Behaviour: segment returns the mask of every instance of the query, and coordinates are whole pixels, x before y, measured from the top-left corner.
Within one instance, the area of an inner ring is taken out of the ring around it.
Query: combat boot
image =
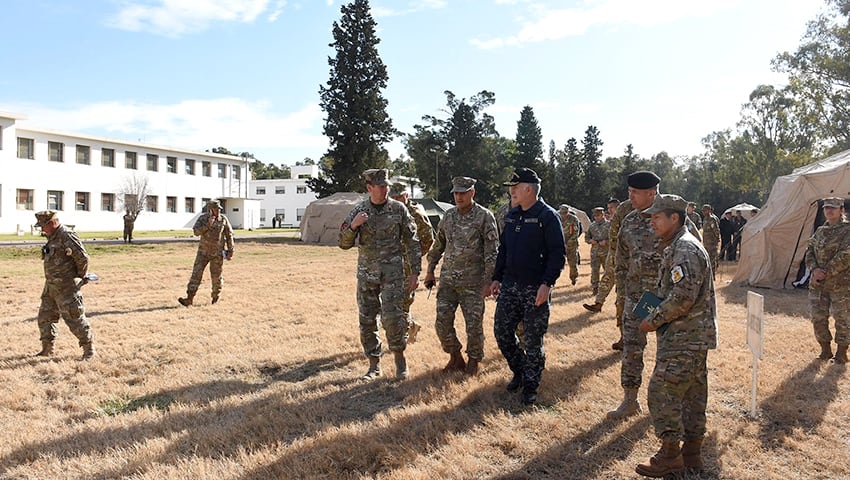
[[[518,390],[524,383],[524,379],[522,374],[514,372],[513,377],[507,385],[506,388],[509,392],[513,392]]]
[[[450,352],[450,359],[446,366],[444,367],[443,372],[447,373],[453,371],[462,371],[466,368],[466,364],[464,360],[460,350],[458,349]]]
[[[82,360],[88,360],[94,357],[96,353],[96,349],[91,342],[82,345],[83,351]]]
[[[479,360],[471,358],[467,362],[465,370],[466,374],[474,376],[478,374],[479,370]]]
[[[838,347],[835,355],[834,360],[836,364],[846,364],[848,360],[847,353],[848,349],[848,345],[838,345]]]
[[[382,373],[381,368],[380,361],[380,357],[369,356],[370,366],[366,374],[361,377],[364,380],[371,380],[380,377]]]
[[[193,293],[188,293],[187,291],[187,296],[178,298],[178,303],[185,307],[187,307],[193,305],[193,299],[195,294]]]
[[[409,319],[408,336],[407,342],[412,344],[416,342],[417,334],[421,329],[421,325],[416,322],[411,318]]]
[[[684,470],[684,463],[678,440],[672,441],[663,440],[661,449],[645,464],[638,464],[635,469],[636,473],[653,478],[662,478],[668,475],[676,474]]]
[[[685,440],[682,445],[681,450],[684,467],[692,471],[697,472],[703,470],[703,461],[701,455],[701,447],[703,440],[702,438],[694,438],[696,439]]]
[[[611,345],[612,350],[618,351],[622,351],[623,349],[623,342],[622,335],[619,340]]]
[[[821,348],[821,352],[817,359],[828,360],[832,358],[833,356],[831,348],[831,342],[819,342]]]
[[[594,296],[595,297],[598,293],[598,286],[594,286],[592,289],[592,296]]]
[[[40,356],[45,357],[52,356],[54,348],[54,343],[51,341],[42,341],[42,350],[34,356]]]
[[[211,297],[211,304],[216,304],[219,300],[219,294],[213,294]]]
[[[403,350],[394,352],[396,371],[396,379],[403,379],[408,377],[409,373],[405,356]]]
[[[621,404],[614,410],[608,412],[606,416],[610,419],[620,419],[643,412],[637,399],[638,387],[624,387],[624,398]]]
[[[582,306],[587,310],[591,312],[596,313],[600,312],[602,310],[603,304],[598,302],[593,303],[595,304],[583,304]]]

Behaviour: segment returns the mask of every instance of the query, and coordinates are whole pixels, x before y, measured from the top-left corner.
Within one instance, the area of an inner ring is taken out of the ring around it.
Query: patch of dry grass
[[[5,335],[0,374],[0,477],[28,479],[76,478],[113,479],[218,478],[229,479],[316,478],[432,479],[437,478],[635,478],[634,465],[645,460],[658,446],[647,414],[620,423],[605,420],[605,412],[619,403],[619,356],[608,347],[616,338],[612,301],[596,316],[580,308],[589,298],[589,266],[582,264],[578,287],[557,285],[547,341],[547,364],[537,408],[522,409],[518,396],[503,390],[509,374],[492,337],[493,302],[488,300],[485,318],[486,358],[479,377],[440,374],[448,356],[441,352],[433,327],[435,300],[420,289],[412,312],[426,326],[407,353],[413,376],[401,383],[388,376],[370,383],[357,380],[367,367],[359,344],[354,288],[356,251],[257,240],[239,243],[235,259],[225,264],[225,286],[221,303],[210,305],[206,278],[194,308],[180,308],[175,299],[184,292],[196,246],[192,243],[92,248],[92,268],[103,280],[85,287],[86,304],[95,332],[99,356],[91,362],[79,362],[80,351],[66,326],[60,325],[56,356],[50,360],[30,357],[39,347],[35,319],[43,278],[36,248],[0,253],[0,317]],[[845,368],[814,360],[816,350],[803,291],[758,291],[766,296],[766,353],[760,365],[759,418],[749,419],[751,356],[745,344],[745,289],[727,285],[734,265],[723,265],[719,286],[721,347],[709,355],[709,435],[704,443],[708,470],[698,478],[758,479],[773,478],[847,478],[850,473],[847,421],[850,416],[850,386]],[[651,372],[655,343],[649,340],[645,376]]]

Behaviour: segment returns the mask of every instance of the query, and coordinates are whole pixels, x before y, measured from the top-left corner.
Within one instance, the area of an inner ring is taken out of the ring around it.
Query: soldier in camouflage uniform
[[[390,188],[389,197],[404,204],[407,208],[416,225],[421,249],[421,257],[427,254],[434,242],[434,238],[430,221],[429,220],[420,206],[416,203],[410,200],[404,184],[398,183],[394,183]],[[403,306],[404,316],[408,329],[408,343],[414,343],[417,335],[421,327],[410,314],[410,309],[415,298],[415,291],[410,291],[406,296]],[[405,276],[409,276],[412,272],[409,264],[405,260],[404,267]]]
[[[695,225],[696,230],[702,229],[703,225],[703,219],[700,214],[695,211],[696,203],[694,202],[688,202],[686,214],[687,218]]]
[[[578,276],[578,250],[580,231],[579,220],[576,214],[572,211],[568,205],[562,204],[559,208],[559,212],[562,224],[564,239],[565,237],[566,259],[569,269],[569,275],[572,285],[576,284]]]
[[[610,230],[610,222],[605,219],[604,212],[604,208],[600,207],[593,208],[593,221],[590,225],[585,233],[585,242],[591,245],[590,259],[591,271],[591,279],[592,293],[594,296],[598,294],[600,277],[600,269],[603,267],[607,268],[606,264],[609,250],[608,245]]]
[[[138,213],[134,213],[127,209],[125,214],[123,217],[123,226],[124,224],[123,237],[124,243],[132,243],[133,237],[134,223]]]
[[[533,170],[526,168],[517,168],[506,185],[510,186],[512,201],[516,206],[509,211],[501,238],[490,293],[498,298],[494,321],[494,333],[498,346],[513,374],[513,378],[507,385],[508,391],[515,391],[522,386],[522,403],[529,406],[535,403],[545,361],[543,338],[548,328],[551,291],[564,265],[566,253],[562,227],[558,213],[539,198],[540,179]],[[524,323],[525,348],[521,349],[515,332],[520,321]]]
[[[201,214],[193,226],[193,234],[200,236],[200,240],[190,279],[187,286],[187,297],[177,298],[180,304],[187,307],[193,305],[193,300],[200,286],[204,271],[209,263],[211,282],[211,303],[214,304],[218,302],[223,283],[222,279],[223,261],[232,259],[234,251],[233,232],[231,225],[226,216],[221,213],[221,203],[214,199],[207,202],[207,211]]]
[[[36,224],[47,238],[47,242],[42,248],[42,257],[44,265],[45,283],[41,296],[41,301],[37,319],[42,349],[36,356],[52,356],[54,349],[54,344],[57,333],[56,325],[61,315],[83,349],[83,360],[89,359],[96,354],[90,325],[86,318],[83,298],[80,289],[86,282],[89,257],[77,234],[61,224],[55,211],[48,210],[36,213]]]
[[[660,239],[653,232],[648,219],[641,215],[642,210],[650,207],[657,193],[657,186],[660,180],[653,172],[639,171],[628,176],[629,192],[629,200],[635,210],[626,215],[622,222],[618,238],[615,265],[618,281],[623,280],[624,307],[622,324],[623,350],[621,369],[621,382],[624,392],[624,399],[617,408],[608,413],[610,418],[621,418],[641,412],[641,408],[637,400],[637,394],[642,381],[643,354],[646,343],[646,334],[638,330],[640,320],[633,312],[634,307],[644,291],[654,291],[656,284],[663,245]],[[618,282],[618,294],[621,289]]]
[[[483,315],[485,307],[484,298],[490,295],[490,283],[495,266],[498,244],[495,218],[490,211],[474,202],[476,180],[468,177],[455,177],[452,181],[452,191],[456,206],[447,211],[438,226],[436,240],[427,257],[428,265],[424,285],[431,289],[435,283],[435,270],[441,258],[445,254],[436,301],[436,331],[443,350],[450,354],[450,359],[443,371],[463,370],[472,375],[477,374],[480,362],[484,355]],[[459,340],[454,326],[455,314],[459,304],[463,313],[466,329],[468,362],[464,361],[461,351],[462,346]]]
[[[397,378],[406,378],[409,372],[404,352],[407,344],[408,330],[403,314],[403,304],[407,293],[416,289],[421,268],[421,251],[415,224],[404,204],[388,198],[387,169],[370,169],[363,172],[369,197],[356,205],[347,216],[340,228],[339,247],[345,250],[352,248],[359,237],[359,248],[357,272],[357,296],[360,337],[364,352],[370,363],[369,369],[363,378],[368,380],[378,378],[382,373],[380,363],[382,347],[377,320],[379,312],[389,348],[394,354]],[[405,277],[404,266],[406,260],[410,266],[412,272]]]
[[[809,285],[809,296],[814,334],[821,347],[820,359],[826,360],[832,357],[831,345],[832,337],[829,328],[830,309],[835,321],[835,341],[837,345],[837,351],[834,358],[836,364],[847,364],[847,352],[850,341],[850,225],[845,214],[844,199],[839,197],[831,197],[823,200],[823,210],[827,223],[819,227],[809,241],[805,256],[805,265],[812,270]]]
[[[655,432],[662,442],[660,450],[645,464],[636,466],[636,473],[652,477],[661,477],[688,469],[699,471],[703,466],[701,446],[706,429],[707,381],[707,351],[717,347],[717,314],[713,278],[709,275],[710,259],[701,242],[691,235],[684,226],[686,201],[675,195],[658,195],[651,208],[644,210],[643,216],[651,216],[652,228],[665,247],[657,275],[657,296],[663,300],[655,310],[640,323],[640,332],[656,331],[657,345],[656,364],[648,388],[648,404]]]
[[[716,279],[716,273],[718,266],[719,245],[720,241],[719,220],[713,213],[712,207],[708,204],[704,204],[702,208],[703,212],[703,222],[702,226],[703,234],[702,242],[709,256],[711,263],[712,276]]]

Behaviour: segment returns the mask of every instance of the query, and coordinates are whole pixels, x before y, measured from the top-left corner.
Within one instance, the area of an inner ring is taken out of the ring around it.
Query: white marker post
[[[748,290],[747,301],[747,333],[746,337],[747,343],[753,355],[753,367],[752,386],[751,407],[750,416],[754,419],[757,415],[757,407],[756,400],[757,396],[758,374],[758,360],[763,359],[763,340],[764,336],[763,323],[763,314],[764,296]]]

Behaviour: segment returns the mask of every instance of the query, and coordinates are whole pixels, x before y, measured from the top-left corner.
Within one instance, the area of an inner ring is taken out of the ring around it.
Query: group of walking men
[[[386,332],[389,351],[393,352],[397,379],[409,376],[405,350],[411,333],[419,330],[404,312],[405,300],[418,286],[423,251],[427,261],[424,283],[429,290],[438,284],[435,267],[443,260],[438,286],[435,328],[443,350],[450,355],[445,370],[476,374],[483,356],[483,318],[485,297],[495,296],[494,338],[513,375],[505,389],[520,392],[523,405],[535,405],[545,361],[543,338],[548,328],[552,290],[565,265],[571,263],[570,242],[577,242],[574,214],[553,209],[540,198],[540,179],[532,169],[517,168],[504,184],[509,187],[511,200],[498,218],[474,201],[476,179],[455,176],[451,189],[455,204],[439,222],[431,249],[422,248],[422,237],[430,235],[430,225],[416,226],[411,202],[391,200],[386,169],[371,169],[363,173],[369,197],[355,206],[340,227],[339,246],[347,250],[359,242],[357,294],[361,343],[370,364],[364,379],[380,377],[382,348],[377,315]],[[609,224],[602,208],[593,209],[594,222],[585,234],[590,245],[596,303],[584,307],[599,312],[615,278],[621,298],[621,384],[625,393],[621,404],[608,415],[616,420],[642,411],[636,395],[641,384],[646,333],[658,331],[656,367],[649,384],[649,409],[662,447],[648,463],[637,466],[636,472],[657,478],[689,468],[702,468],[701,443],[704,435],[707,394],[707,351],[716,347],[717,333],[713,278],[717,240],[712,232],[716,221],[707,205],[708,235],[706,246],[714,245],[712,256],[688,228],[688,203],[676,195],[658,195],[659,177],[645,170],[629,175],[629,200],[617,205]],[[459,305],[463,313],[467,336],[466,361],[453,323]],[[660,303],[648,309],[648,315],[638,316],[644,293],[656,294]],[[604,264],[607,281],[598,277]]]

